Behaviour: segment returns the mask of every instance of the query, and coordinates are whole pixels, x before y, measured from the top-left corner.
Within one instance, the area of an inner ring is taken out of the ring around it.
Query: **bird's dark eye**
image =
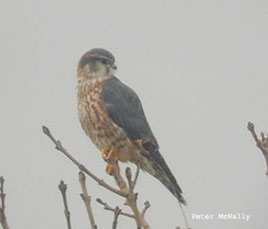
[[[100,59],[101,62],[106,65],[109,64],[109,60],[108,60],[104,58]]]

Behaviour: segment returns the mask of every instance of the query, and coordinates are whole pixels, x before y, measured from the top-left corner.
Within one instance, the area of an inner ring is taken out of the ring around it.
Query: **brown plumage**
[[[77,74],[78,76],[78,107],[79,117],[82,127],[93,143],[105,154],[109,152],[108,164],[114,160],[118,160],[124,162],[129,161],[134,163],[142,169],[145,170],[162,182],[181,203],[186,204],[186,202],[182,196],[182,191],[163,158],[160,154],[158,144],[154,136],[146,119],[140,100],[134,91],[116,78],[113,74],[113,69],[115,69],[115,59],[111,53],[103,49],[92,49],[81,57],[79,62]]]

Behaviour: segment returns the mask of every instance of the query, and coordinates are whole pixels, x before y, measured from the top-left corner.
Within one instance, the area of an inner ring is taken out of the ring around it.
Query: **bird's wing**
[[[181,203],[186,204],[185,200],[182,196],[182,191],[164,159],[161,155],[158,149],[159,149],[157,142],[153,134],[147,121],[143,110],[142,105],[136,93],[130,88],[124,84],[115,77],[105,81],[105,82],[102,86],[103,90],[102,95],[103,102],[107,105],[108,113],[113,122],[124,130],[130,140],[134,141],[139,140],[144,140],[143,148],[150,154],[143,156],[148,162],[154,171],[145,167],[144,169],[160,180],[177,198]]]
[[[107,106],[108,113],[113,122],[124,130],[130,140],[134,141],[142,139],[147,140],[151,140],[158,148],[157,142],[146,119],[141,103],[136,93],[130,88],[124,84],[118,79],[114,77],[108,80],[103,83],[102,99]]]

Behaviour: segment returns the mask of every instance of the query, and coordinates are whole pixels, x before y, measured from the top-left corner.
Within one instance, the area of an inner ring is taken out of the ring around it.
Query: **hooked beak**
[[[118,67],[114,64],[110,67],[112,67],[112,69],[116,70],[117,68]]]

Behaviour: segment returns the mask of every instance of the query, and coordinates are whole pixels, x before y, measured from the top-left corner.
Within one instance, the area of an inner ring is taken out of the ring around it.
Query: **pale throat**
[[[90,64],[86,64],[82,69],[78,69],[78,84],[94,84],[103,80],[106,80],[112,77],[113,75],[113,70],[110,66],[104,65],[100,63],[96,62],[98,63]]]

